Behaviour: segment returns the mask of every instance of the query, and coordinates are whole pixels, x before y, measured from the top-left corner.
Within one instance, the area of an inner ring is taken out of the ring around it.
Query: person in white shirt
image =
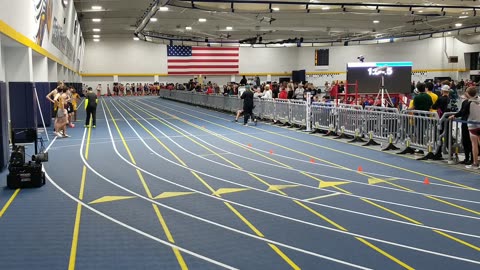
[[[298,86],[298,87],[295,91],[294,95],[295,99],[303,99],[304,97],[304,90],[303,85],[301,82]]]
[[[269,85],[265,85],[265,88],[263,93],[262,98],[270,98],[271,100],[272,96],[272,90],[271,90]]]

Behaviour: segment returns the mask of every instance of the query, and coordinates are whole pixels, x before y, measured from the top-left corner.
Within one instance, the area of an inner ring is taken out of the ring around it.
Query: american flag
[[[229,47],[202,47],[182,46],[172,45],[167,47],[168,75],[222,75],[239,74],[239,48]]]

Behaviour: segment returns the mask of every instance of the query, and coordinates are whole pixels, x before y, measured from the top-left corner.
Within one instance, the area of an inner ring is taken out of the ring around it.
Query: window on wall
[[[315,66],[329,66],[329,49],[317,49],[315,52]]]
[[[470,53],[470,70],[480,70],[480,52],[476,52],[474,53]]]

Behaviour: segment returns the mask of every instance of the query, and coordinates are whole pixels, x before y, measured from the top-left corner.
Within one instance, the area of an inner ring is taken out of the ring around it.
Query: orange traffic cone
[[[362,166],[358,166],[357,172],[358,170],[358,172],[362,172],[363,170]]]
[[[310,160],[311,163],[314,163],[315,161],[312,157]]]
[[[425,177],[424,182],[422,182],[426,185],[430,184],[430,182],[428,178],[429,177]]]

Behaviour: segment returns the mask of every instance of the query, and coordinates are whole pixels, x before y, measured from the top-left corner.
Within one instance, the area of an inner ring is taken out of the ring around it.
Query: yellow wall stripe
[[[13,28],[7,24],[2,20],[0,20],[0,32],[21,44],[25,46],[30,48],[40,54],[54,61],[63,66],[76,73],[78,73],[78,72],[68,65],[67,65],[58,58],[40,46],[38,45],[32,40],[22,34],[18,32]]]

